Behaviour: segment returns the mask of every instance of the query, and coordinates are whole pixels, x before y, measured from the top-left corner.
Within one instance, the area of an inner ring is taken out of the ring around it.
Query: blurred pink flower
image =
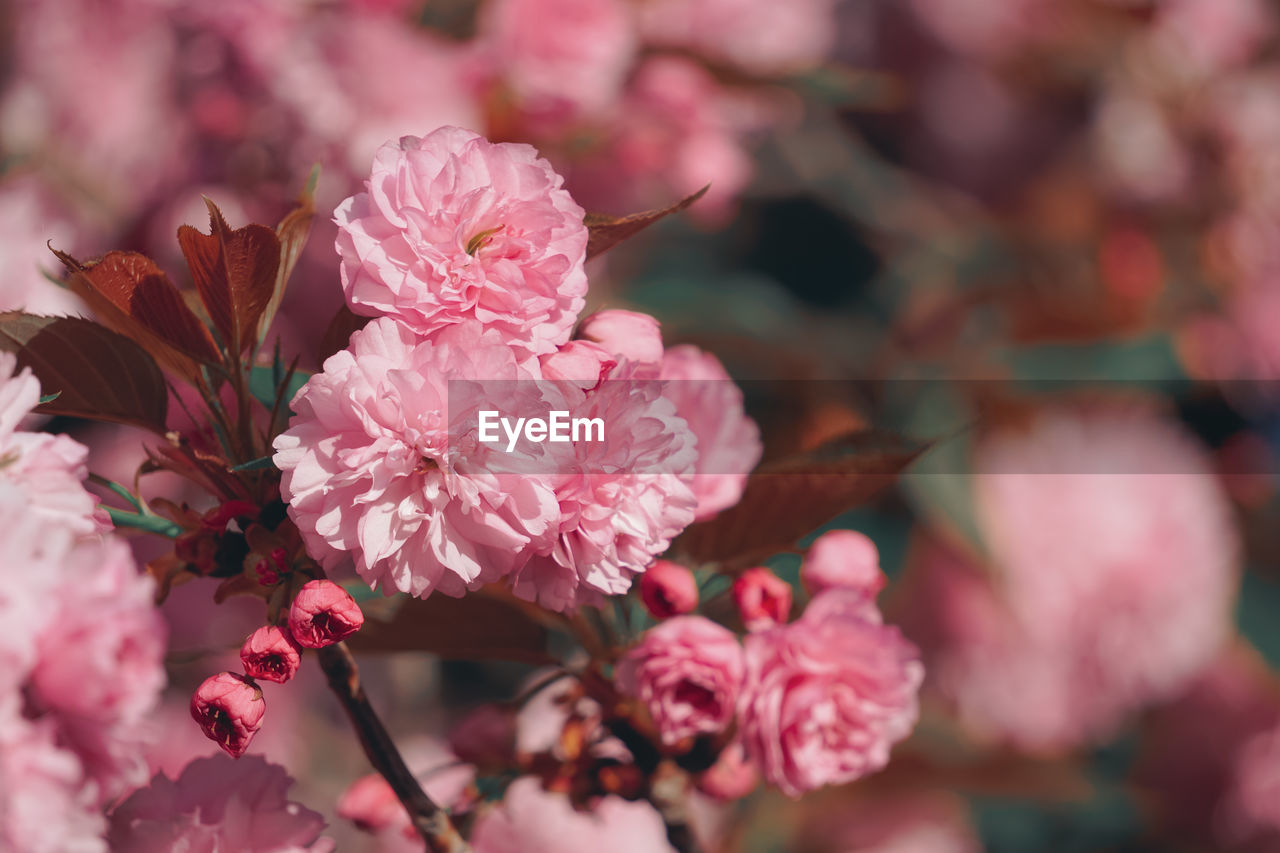
[[[484,704],[470,710],[451,728],[448,739],[449,747],[461,761],[483,767],[500,767],[509,765],[515,753],[516,745],[516,715],[513,709],[495,704]]]
[[[723,731],[732,721],[744,671],[743,654],[737,636],[727,629],[701,616],[681,616],[667,620],[645,632],[638,645],[631,649],[618,665],[617,678],[620,689],[644,703],[665,744],[673,744],[687,737]]]
[[[288,616],[289,631],[299,645],[309,648],[322,648],[340,642],[358,631],[364,622],[363,613],[351,595],[339,585],[325,579],[316,579],[304,584],[293,599]]]
[[[640,363],[657,364],[662,361],[664,350],[659,324],[656,318],[644,313],[618,309],[609,309],[594,313],[583,319],[578,327],[575,337],[597,344],[612,354]]]
[[[749,72],[765,75],[780,75],[807,69],[820,64],[833,46],[836,32],[834,0],[800,0],[784,4],[757,0],[651,0],[640,5],[645,37],[656,44],[692,49],[714,59],[733,64]]]
[[[692,612],[697,608],[699,597],[697,582],[692,572],[685,567],[667,560],[656,561],[646,569],[640,580],[640,597],[645,607],[653,617],[660,620]]]
[[[283,684],[292,679],[297,672],[301,662],[299,646],[290,633],[275,625],[267,625],[256,630],[246,638],[240,652],[240,656],[246,675]]]
[[[825,785],[845,783],[882,769],[888,761],[891,746],[911,733],[917,719],[917,693],[924,674],[916,648],[895,628],[881,624],[878,611],[857,593],[833,589],[814,598],[805,614],[794,623],[749,635],[744,642],[748,673],[739,709],[739,723],[747,752],[766,780],[792,798]]]
[[[763,450],[758,427],[745,413],[742,392],[715,356],[690,345],[681,345],[666,350],[661,359],[660,377],[664,382],[664,395],[674,402],[678,414],[687,421],[697,440],[698,458],[692,485],[697,502],[696,520],[704,520],[737,503],[741,498],[749,474],[760,460]]]
[[[108,848],[102,837],[106,825],[92,786],[86,784],[82,767],[74,753],[56,744],[56,729],[47,721],[31,722],[22,718],[15,709],[5,710],[4,697],[0,696],[0,849],[14,853],[106,853]]]
[[[733,597],[744,625],[750,631],[764,630],[788,622],[793,596],[791,586],[765,567],[756,567],[743,572],[734,582],[732,589]]]
[[[59,215],[47,191],[34,178],[0,181],[0,267],[8,271],[0,283],[0,311],[19,310],[41,315],[79,315],[88,314],[82,302],[71,291],[48,280],[44,273],[53,272],[56,260],[46,246],[47,241],[63,251],[73,251],[75,229],[65,216]]]
[[[446,126],[422,138],[408,136],[379,148],[366,191],[348,199],[335,210],[343,287],[352,310],[364,315],[391,314],[420,334],[429,335],[469,319],[499,332],[505,342],[537,354],[549,352],[567,339],[583,303],[588,281],[583,268],[587,237],[583,211],[561,186],[561,179],[530,145],[494,144],[469,131]]]
[[[1280,723],[1272,728],[1255,735],[1246,742],[1237,753],[1234,764],[1233,783],[1228,790],[1223,807],[1222,820],[1226,836],[1237,843],[1266,838],[1273,844],[1280,840]]]
[[[1203,449],[1176,425],[1136,408],[1075,409],[1060,406],[1041,411],[1025,429],[1000,429],[982,439],[975,459],[974,508],[993,570],[987,573],[936,547],[922,550],[918,581],[908,602],[912,635],[926,646],[932,685],[954,704],[962,721],[980,735],[1034,750],[1062,750],[1109,736],[1133,712],[1173,697],[1216,655],[1230,634],[1240,546],[1228,501]]]
[[[879,554],[874,542],[864,534],[850,530],[832,530],[818,537],[805,555],[801,570],[801,579],[812,595],[833,588],[844,588],[862,591],[872,598],[885,586],[886,578],[879,566]]]
[[[224,672],[206,679],[194,692],[190,704],[191,715],[205,734],[233,758],[240,758],[261,726],[265,711],[261,688],[245,677],[231,672]]]
[[[667,841],[665,825],[656,810],[646,802],[630,802],[614,796],[603,797],[587,812],[577,812],[566,796],[544,791],[538,778],[522,777],[509,785],[500,806],[477,817],[471,840],[475,853],[594,853],[607,850],[611,853],[670,853],[673,849]]]
[[[127,850],[133,853],[171,853],[178,850],[241,851],[245,853],[329,853],[335,848],[332,840],[320,837],[326,823],[321,815],[286,797],[293,782],[284,769],[254,755],[235,761],[221,754],[192,761],[175,781],[159,772],[147,787],[138,790],[112,812],[109,839],[112,850]]]
[[[489,74],[495,74],[515,99],[522,113],[539,128],[550,123],[549,130],[569,121],[605,112],[617,102],[635,53],[637,38],[630,5],[624,0],[495,0],[484,4],[480,15],[477,51]]]
[[[451,399],[450,380],[511,380],[537,378],[519,367],[500,333],[471,323],[455,326],[427,342],[389,318],[379,318],[352,336],[348,349],[331,356],[291,402],[295,415],[288,430],[275,440],[275,462],[283,470],[282,491],[311,554],[330,570],[349,552],[365,581],[423,597],[436,590],[455,596],[511,572],[532,540],[544,537],[559,513],[556,495],[541,477],[486,474],[504,464],[502,447],[474,442],[477,418],[472,407],[460,411],[461,391]]]

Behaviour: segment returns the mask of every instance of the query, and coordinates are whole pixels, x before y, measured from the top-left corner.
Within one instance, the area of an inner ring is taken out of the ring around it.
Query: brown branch
[[[407,766],[383,725],[371,706],[361,683],[358,668],[344,642],[318,650],[320,664],[328,679],[330,687],[338,698],[356,730],[365,753],[374,768],[385,778],[408,813],[415,828],[431,853],[470,853],[471,849],[452,824],[447,813],[429,798]]]

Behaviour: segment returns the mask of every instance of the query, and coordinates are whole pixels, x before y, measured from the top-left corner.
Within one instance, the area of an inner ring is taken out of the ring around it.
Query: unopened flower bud
[[[698,777],[697,786],[700,791],[718,800],[727,801],[740,799],[751,793],[760,781],[758,771],[746,756],[744,748],[740,742],[733,742],[723,749],[715,764]]]
[[[206,735],[234,758],[239,758],[246,750],[261,725],[266,708],[260,688],[246,677],[230,672],[223,672],[204,681],[193,694],[190,707],[192,716]]]
[[[276,625],[260,627],[248,637],[242,647],[240,655],[245,672],[248,676],[284,684],[295,676],[300,666],[300,650],[289,633]]]
[[[750,631],[762,630],[787,622],[792,604],[791,586],[763,566],[747,570],[734,582],[733,595],[744,625]]]
[[[350,785],[338,800],[336,811],[338,816],[351,821],[360,829],[367,832],[377,833],[391,826],[405,815],[404,809],[390,785],[379,773],[372,773],[358,779]]]
[[[364,620],[362,612],[350,594],[340,586],[328,580],[312,580],[303,585],[292,602],[288,622],[289,629],[298,644],[308,648],[322,648],[339,642],[358,631]]]
[[[639,584],[641,600],[649,613],[659,620],[692,612],[697,607],[699,598],[696,580],[692,572],[683,566],[667,560],[658,560],[641,575]]]
[[[885,586],[886,578],[880,569],[878,551],[873,541],[862,533],[850,530],[834,530],[820,536],[812,545],[805,558],[801,571],[801,579],[810,593],[814,595],[831,588],[853,589],[865,593],[872,598]]]
[[[659,363],[662,359],[664,350],[658,321],[650,315],[626,310],[612,309],[598,312],[585,319],[581,324],[577,333],[578,338],[598,343],[610,352],[635,362],[648,363]]]

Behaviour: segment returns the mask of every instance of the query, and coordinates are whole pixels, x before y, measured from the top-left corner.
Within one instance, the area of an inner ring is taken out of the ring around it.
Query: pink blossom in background
[[[805,555],[801,570],[801,580],[812,595],[831,588],[844,588],[862,591],[872,598],[883,588],[887,580],[879,566],[879,554],[874,542],[864,534],[850,530],[834,530],[823,534],[815,540]]]
[[[109,838],[112,850],[127,850],[133,853],[171,853],[178,850],[239,851],[246,853],[331,853],[335,842],[320,836],[326,825],[322,816],[287,798],[293,782],[284,769],[255,755],[235,760],[221,754],[192,761],[174,781],[161,772],[112,811]]]
[[[984,847],[969,817],[967,803],[951,792],[923,788],[895,793],[879,793],[864,797],[849,797],[824,813],[816,815],[802,826],[797,847],[822,853],[981,853]]]
[[[773,3],[762,0],[651,0],[640,5],[644,36],[655,44],[692,49],[718,61],[731,63],[749,72],[764,75],[782,75],[811,68],[821,63],[833,46],[836,32],[835,0],[799,0],[789,3]]]
[[[756,567],[743,572],[734,582],[732,589],[733,597],[744,625],[750,631],[764,630],[788,622],[793,596],[791,587],[766,567]]]
[[[665,743],[673,744],[685,738],[723,731],[732,720],[742,681],[744,668],[742,648],[736,635],[727,629],[701,616],[682,616],[669,619],[644,633],[637,646],[630,650],[618,665],[617,680],[620,688],[643,703]]]
[[[743,798],[751,794],[759,784],[759,771],[747,756],[745,748],[741,741],[735,741],[724,748],[713,766],[698,776],[697,781],[698,790],[715,800],[728,802]]]
[[[649,613],[656,619],[664,619],[691,612],[697,608],[699,597],[697,580],[689,569],[667,560],[659,559],[646,569],[639,582],[640,597]]]
[[[1049,0],[909,0],[911,11],[931,34],[953,50],[980,59],[1001,59],[1026,48],[1060,26],[1061,11]]]
[[[0,181],[0,267],[8,271],[0,283],[0,311],[19,310],[42,315],[82,315],[88,313],[80,300],[67,289],[55,285],[45,277],[45,272],[53,272],[57,261],[45,245],[49,241],[63,251],[72,251],[75,245],[74,226],[65,215],[60,215],[52,198],[35,178]]]
[[[587,812],[578,812],[564,795],[543,791],[539,779],[523,776],[508,787],[501,804],[477,817],[471,841],[475,853],[598,853],[606,849],[612,853],[668,853],[673,850],[666,840],[666,828],[659,813],[647,802],[629,802],[613,795],[602,798]]]
[[[1227,793],[1220,815],[1223,835],[1237,843],[1267,839],[1272,843],[1280,841],[1280,723],[1271,729],[1255,735],[1246,742],[1237,753],[1234,763],[1233,782]]]
[[[878,611],[857,594],[837,589],[818,595],[798,621],[746,636],[747,677],[738,711],[740,729],[749,756],[769,782],[792,798],[825,785],[846,783],[883,768],[889,759],[890,747],[910,734],[917,717],[917,693],[925,674],[916,649],[896,628],[881,624]]]
[[[258,628],[245,640],[240,653],[242,663],[248,676],[280,683],[288,682],[296,674],[301,663],[300,649],[291,634],[274,625]]]
[[[291,427],[275,440],[275,461],[284,473],[281,489],[312,556],[331,569],[349,552],[365,581],[423,597],[436,589],[455,596],[514,569],[524,548],[546,532],[558,509],[554,493],[536,478],[519,478],[505,491],[497,477],[472,477],[456,467],[449,449],[449,427],[470,413],[449,411],[449,379],[515,380],[534,376],[518,367],[500,333],[467,323],[440,334],[434,343],[421,341],[403,325],[382,317],[352,336],[349,348],[331,357],[294,398]],[[477,468],[483,468],[484,457],[472,456]]]
[[[516,745],[516,712],[511,708],[496,704],[488,703],[471,709],[450,729],[448,740],[450,749],[464,762],[484,767],[495,766],[501,767],[510,762],[515,753]]]
[[[0,849],[14,853],[105,853],[108,849],[102,838],[105,823],[92,786],[87,784],[81,764],[74,753],[57,745],[54,727],[47,721],[31,722],[22,718],[15,710],[5,708],[5,697],[0,697]]]
[[[488,0],[482,5],[476,51],[488,74],[495,75],[525,115],[524,120],[549,130],[582,117],[603,113],[617,102],[638,45],[631,5],[625,0]]]
[[[919,581],[908,601],[913,634],[926,646],[931,682],[975,732],[1033,750],[1066,749],[1111,735],[1134,711],[1174,697],[1217,653],[1229,636],[1240,546],[1227,499],[1204,451],[1178,427],[1140,409],[1079,410],[1059,407],[1042,411],[1025,431],[1000,430],[982,440],[976,460],[975,509],[992,565],[990,573],[965,564],[969,561],[933,548],[921,553]]]
[[[664,394],[675,403],[677,411],[689,424],[697,440],[698,459],[692,487],[698,502],[696,520],[704,520],[737,503],[741,498],[749,474],[760,460],[763,450],[758,427],[745,412],[742,392],[715,356],[691,345],[681,345],[666,350],[661,359],[660,377],[664,382]]]
[[[1197,76],[1218,73],[1247,61],[1275,28],[1276,20],[1273,11],[1264,0],[1170,0],[1159,5],[1153,35],[1161,49],[1167,52],[1170,64],[1179,75],[1193,74]]]
[[[662,361],[664,349],[659,322],[653,316],[644,313],[620,309],[607,309],[592,314],[583,319],[577,329],[575,337],[599,345],[612,354],[635,362],[656,365]]]
[[[567,340],[588,285],[583,267],[587,237],[583,211],[561,187],[561,179],[530,145],[494,144],[471,132],[447,126],[421,138],[409,136],[378,149],[367,190],[345,201],[335,213],[340,229],[338,240],[343,287],[352,310],[365,315],[390,314],[425,336],[467,320],[477,320],[487,329],[495,329],[507,343],[536,353],[546,353]]]
[[[190,714],[208,738],[216,743],[233,758],[241,758],[262,725],[265,709],[261,688],[245,677],[231,672],[224,672],[208,678],[193,693],[190,705]]]
[[[291,603],[288,620],[289,632],[299,645],[309,648],[322,648],[340,642],[358,631],[364,621],[363,613],[351,595],[340,586],[328,580],[319,579],[306,582],[298,592]]]

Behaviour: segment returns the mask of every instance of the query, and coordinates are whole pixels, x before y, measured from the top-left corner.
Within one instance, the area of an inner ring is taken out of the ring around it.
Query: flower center
[[[491,242],[495,234],[504,229],[504,224],[497,227],[480,232],[473,236],[468,242],[465,250],[468,255],[475,256],[478,251]]]

